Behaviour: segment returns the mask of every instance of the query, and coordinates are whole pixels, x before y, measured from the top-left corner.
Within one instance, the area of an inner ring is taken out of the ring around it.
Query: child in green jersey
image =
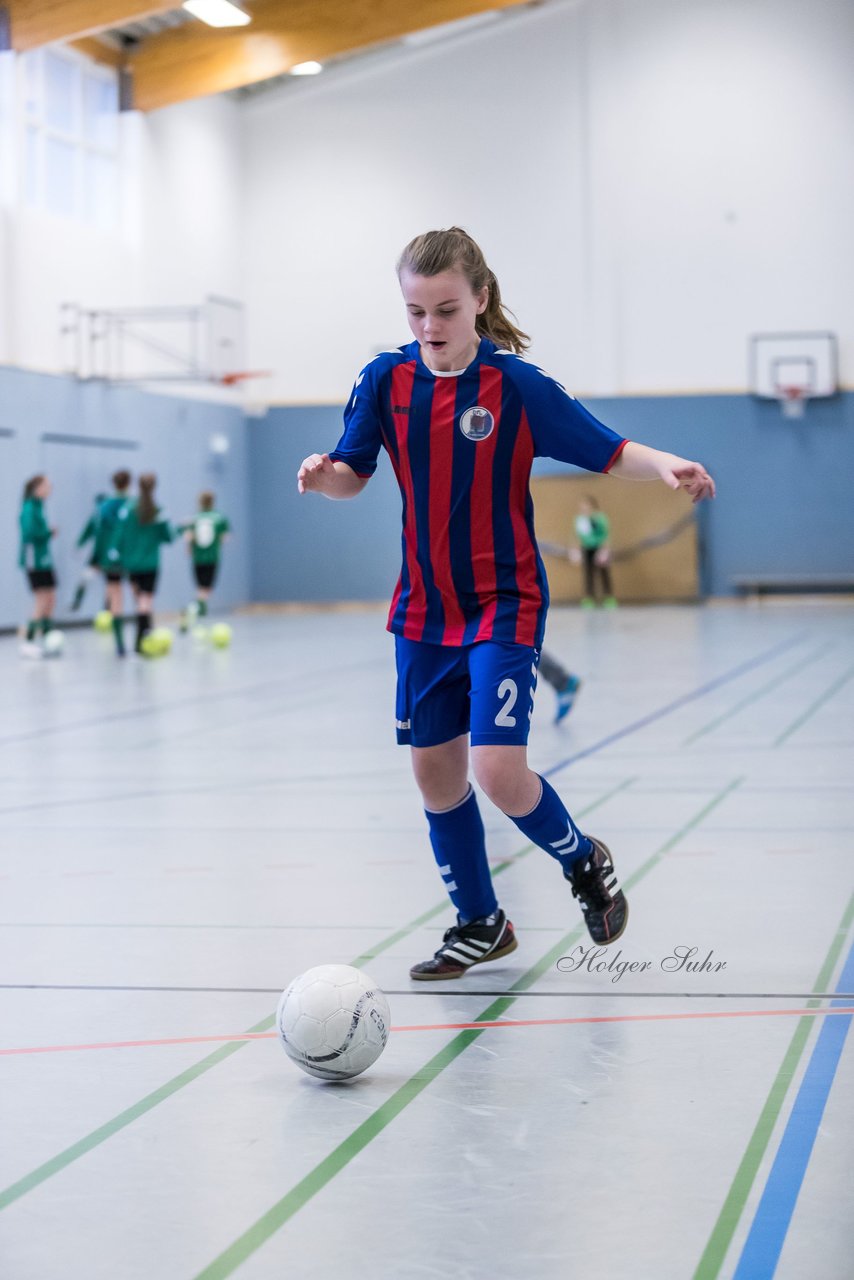
[[[186,608],[182,617],[182,630],[186,630],[193,618],[207,616],[210,597],[218,571],[222,544],[230,535],[230,524],[227,518],[215,509],[215,494],[206,490],[199,495],[199,511],[192,521],[180,526],[179,531],[183,533],[190,547],[196,586],[196,600]]]
[[[19,564],[26,572],[34,598],[33,614],[27,625],[26,640],[22,643],[20,651],[23,657],[42,658],[44,651],[38,640],[39,635],[46,636],[54,627],[52,616],[56,601],[56,580],[51,553],[50,544],[57,531],[49,526],[43,506],[52,489],[50,480],[42,473],[29,479],[24,488],[22,508],[20,514],[20,541]]]
[[[168,520],[162,516],[153,496],[156,485],[156,476],[149,473],[139,476],[139,497],[129,502],[119,524],[119,530],[115,545],[121,570],[127,574],[135,597],[137,610],[136,621],[137,630],[135,648],[137,653],[142,653],[142,641],[153,625],[152,612],[158,577],[161,545],[173,541],[175,533]]]
[[[584,576],[584,596],[582,600],[582,607],[590,608],[601,602],[606,607],[613,607],[617,604],[613,594],[610,570],[610,553],[607,546],[610,530],[608,518],[601,510],[596,499],[588,494],[582,502],[580,511],[575,521],[575,529],[580,545],[580,558],[583,564]],[[601,599],[599,590],[601,585]]]
[[[124,656],[122,620],[123,607],[122,574],[118,546],[122,522],[130,505],[129,490],[132,474],[123,468],[112,475],[113,492],[112,496],[100,495],[96,498],[94,509],[78,540],[77,546],[93,541],[93,549],[89,564],[77,588],[71,607],[73,612],[80,608],[85,591],[89,574],[93,571],[99,572],[105,580],[106,607],[112,616],[112,626],[118,655]]]

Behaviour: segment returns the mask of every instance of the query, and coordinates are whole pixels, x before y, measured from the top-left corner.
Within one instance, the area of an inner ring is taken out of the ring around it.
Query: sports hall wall
[[[755,575],[811,578],[821,574],[854,577],[854,514],[850,491],[854,465],[854,393],[847,392],[831,400],[812,404],[803,423],[785,420],[776,404],[757,402],[745,395],[584,398],[591,411],[625,435],[704,461],[718,481],[718,498],[698,511],[700,541],[699,584],[701,595],[734,595],[736,578]],[[352,502],[330,502],[312,495],[298,497],[294,482],[297,466],[308,453],[333,447],[341,431],[342,406],[272,408],[264,418],[250,421],[250,464],[254,503],[252,597],[263,600],[389,599],[400,567],[400,499],[388,460],[384,456],[366,492]],[[572,474],[572,469],[544,459],[535,462],[535,474]],[[613,481],[613,503],[627,482]],[[269,555],[270,547],[287,547],[287,555]],[[649,502],[656,501],[650,485]]]
[[[53,547],[60,586],[57,617],[69,617],[67,605],[86,560],[73,546],[88,517],[95,493],[109,489],[109,476],[119,468],[158,474],[157,501],[172,520],[193,515],[199,490],[214,489],[220,507],[231,519],[236,533],[225,549],[216,600],[223,605],[240,604],[249,597],[249,550],[248,457],[244,416],[240,409],[97,383],[80,384],[71,378],[0,368],[0,545],[0,628],[18,625],[29,607],[25,581],[17,566],[18,520],[23,478],[44,471],[53,478],[54,492],[47,504],[49,518],[58,531]],[[157,607],[169,611],[184,606],[191,594],[191,572],[185,547],[179,545],[163,549]],[[218,436],[228,441],[227,453],[211,450],[211,438]],[[86,603],[89,613],[102,605],[93,586]]]
[[[279,406],[251,427],[257,525],[263,545],[304,546],[306,558],[255,563],[254,591],[264,599],[387,596],[399,565],[399,501],[385,466],[360,501],[348,505],[296,498],[292,473],[303,455],[337,441],[341,407],[362,362],[409,337],[392,267],[398,250],[418,230],[460,222],[478,237],[498,272],[503,295],[534,339],[530,355],[619,431],[706,462],[719,482],[719,498],[703,514],[701,588],[716,595],[733,592],[733,578],[751,573],[850,574],[854,568],[854,509],[847,486],[854,462],[854,396],[849,392],[811,407],[801,424],[747,395],[747,343],[752,332],[827,328],[839,334],[842,384],[854,386],[854,189],[850,121],[854,116],[854,7],[846,0],[597,0],[588,3],[548,5],[480,27],[450,42],[262,95],[246,103],[247,281],[253,364],[277,370],[269,388],[280,401],[324,402],[321,407]]]
[[[185,386],[182,394],[83,382],[62,375],[65,356],[59,337],[59,304],[70,301],[94,308],[200,303],[208,292],[241,297],[241,233],[242,169],[238,107],[231,99],[214,98],[143,116],[137,113],[119,116],[118,154],[121,185],[111,227],[82,218],[57,216],[29,198],[19,136],[16,80],[22,69],[11,54],[0,54],[0,547],[0,628],[19,624],[29,608],[23,575],[17,568],[17,520],[24,479],[45,470],[55,484],[47,515],[60,531],[54,547],[60,580],[59,617],[64,617],[83,559],[72,547],[87,518],[94,494],[109,487],[108,476],[121,467],[158,473],[158,500],[173,519],[191,515],[200,489],[213,488],[236,533],[225,552],[218,598],[224,606],[249,599],[248,464],[244,418],[236,396]],[[180,546],[164,551],[157,607],[170,610],[186,603],[191,580],[185,550]],[[226,454],[210,448],[215,435],[229,441]],[[100,607],[93,589],[87,599],[87,610]]]

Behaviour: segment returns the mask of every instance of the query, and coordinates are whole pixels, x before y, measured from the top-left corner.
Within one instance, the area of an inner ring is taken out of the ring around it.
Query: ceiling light
[[[228,0],[186,0],[182,7],[192,15],[208,25],[218,28],[244,26],[251,22],[251,16]]]
[[[315,75],[319,73],[323,70],[322,64],[316,61],[307,61],[295,65],[290,68],[290,74],[298,76],[311,75]]]

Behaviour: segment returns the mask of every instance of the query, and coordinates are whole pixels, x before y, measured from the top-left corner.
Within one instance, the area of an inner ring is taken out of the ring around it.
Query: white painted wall
[[[121,234],[108,235],[25,208],[17,189],[8,55],[0,56],[0,361],[54,371],[62,367],[56,320],[62,300],[98,306],[197,302],[211,292],[245,299],[250,323],[249,367],[275,371],[263,388],[273,400],[339,401],[346,397],[355,371],[374,351],[408,338],[392,266],[399,250],[415,232],[459,221],[479,238],[523,327],[534,335],[533,357],[580,392],[737,389],[746,385],[746,336],[761,329],[833,328],[841,337],[843,382],[854,385],[854,236],[854,6],[847,0],[554,0],[433,46],[381,55],[241,102],[224,96],[122,121],[127,174]]]
[[[532,356],[571,386],[589,393],[745,388],[747,335],[757,330],[831,328],[841,336],[843,381],[854,385],[854,131],[854,5],[844,0],[584,0],[531,10],[447,42],[260,95],[245,104],[247,272],[251,365],[275,370],[270,396],[284,400],[335,401],[346,397],[355,370],[375,349],[404,341],[408,335],[392,272],[396,253],[418,231],[459,221],[480,240],[521,323],[535,337]]]
[[[7,59],[5,82],[0,68],[0,205],[0,362],[57,373],[64,368],[59,331],[59,305],[70,300],[88,308],[200,303],[213,292],[240,299],[243,279],[242,232],[243,169],[239,104],[227,97],[205,99],[147,115],[132,112],[121,117],[124,184],[120,226],[110,235],[88,225],[28,207],[23,199],[14,96],[8,93],[9,63]]]

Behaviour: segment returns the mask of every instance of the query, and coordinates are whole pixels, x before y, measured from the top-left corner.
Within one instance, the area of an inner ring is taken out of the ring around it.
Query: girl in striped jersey
[[[409,971],[416,980],[459,978],[471,966],[508,955],[517,945],[512,925],[496,900],[487,860],[483,825],[469,777],[469,761],[482,790],[524,833],[557,861],[581,906],[591,937],[599,946],[615,941],[626,928],[628,908],[605,843],[579,830],[551,784],[527,766],[527,742],[548,600],[545,571],[536,545],[529,482],[533,457],[547,456],[591,470],[687,489],[694,501],[714,495],[714,482],[700,464],[626,440],[599,422],[558,383],[520,357],[529,342],[503,307],[498,282],[473,239],[458,227],[417,236],[398,261],[398,276],[414,342],[378,356],[360,373],[345,411],[344,433],[333,453],[310,455],[298,470],[298,489],[340,500],[358,495],[374,472],[381,446],[387,450],[400,487],[403,507],[402,572],[391,604],[388,627],[395,637],[398,678],[397,741],[410,746],[415,777],[424,801],[432,848],[458,918],[434,956]]]

